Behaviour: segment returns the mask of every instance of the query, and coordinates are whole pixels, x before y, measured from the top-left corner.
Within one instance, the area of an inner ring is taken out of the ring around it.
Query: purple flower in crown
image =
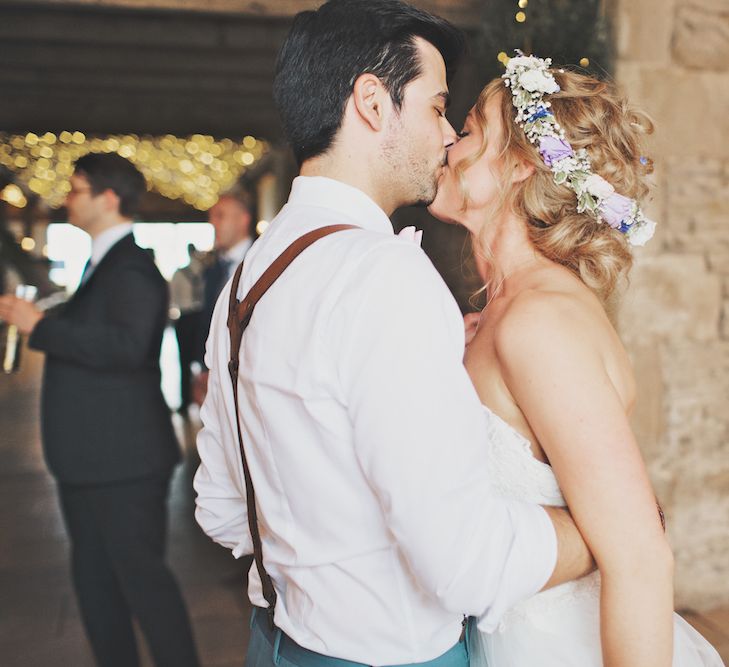
[[[600,214],[603,220],[611,227],[615,229],[620,229],[623,222],[628,220],[633,215],[634,201],[631,199],[615,192],[604,200],[600,208]]]
[[[542,157],[545,164],[551,168],[554,163],[566,157],[570,157],[574,155],[574,151],[569,143],[557,137],[551,136],[541,136],[538,150]]]

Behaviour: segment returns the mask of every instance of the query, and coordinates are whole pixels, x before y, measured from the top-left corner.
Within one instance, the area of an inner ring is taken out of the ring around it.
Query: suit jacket
[[[81,484],[104,483],[139,478],[168,472],[180,458],[179,447],[172,427],[169,410],[161,394],[159,358],[162,336],[166,324],[169,288],[148,254],[137,246],[130,233],[112,246],[86,281],[60,311],[39,321],[29,339],[30,346],[46,353],[41,409],[44,450],[50,471],[63,483]]]
[[[204,367],[205,348],[213,312],[219,295],[228,280],[229,273],[227,264],[222,261],[220,257],[216,256],[213,262],[204,269],[203,276],[204,293],[202,309],[199,316],[199,323],[195,348],[194,359]]]
[[[205,367],[204,359],[206,343],[209,333],[213,312],[220,294],[240,262],[245,256],[250,245],[242,257],[235,260],[228,260],[216,253],[214,260],[206,267],[203,273],[203,283],[204,287],[203,304],[200,315],[196,345],[193,359]]]

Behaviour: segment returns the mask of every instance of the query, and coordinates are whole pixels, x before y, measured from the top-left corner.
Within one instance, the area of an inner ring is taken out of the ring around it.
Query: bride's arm
[[[608,375],[596,345],[591,341],[583,309],[578,310],[566,296],[521,297],[503,317],[496,331],[496,350],[504,380],[547,455],[574,518],[594,556],[602,577],[601,608],[602,647],[605,667],[669,667],[672,660],[672,589],[673,559],[658,516],[654,494],[623,405]]]

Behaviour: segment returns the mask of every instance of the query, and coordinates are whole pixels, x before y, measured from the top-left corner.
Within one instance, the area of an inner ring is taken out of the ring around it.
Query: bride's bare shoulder
[[[504,302],[495,325],[510,334],[514,333],[512,329],[538,323],[540,330],[540,335],[547,334],[553,329],[560,333],[566,328],[577,333],[582,327],[603,326],[607,320],[601,302],[586,285],[566,267],[550,262],[513,282],[504,292]]]
[[[605,332],[610,325],[598,300],[579,280],[562,271],[549,269],[534,273],[506,291],[497,316],[492,323],[492,337],[495,355],[500,362],[510,367],[516,365],[522,368],[525,361],[536,366],[573,363],[587,363],[597,368],[605,358],[609,334]]]
[[[631,408],[635,394],[635,383],[628,355],[599,301],[585,286],[581,285],[577,288],[527,288],[519,291],[505,304],[493,329],[493,344],[496,357],[506,367],[538,368],[543,365],[553,369],[557,366],[563,368],[577,364],[606,373],[620,395],[627,410]]]
[[[538,287],[525,287],[512,295],[501,306],[498,319],[493,322],[495,343],[508,343],[515,339],[530,338],[544,339],[552,335],[566,335],[571,338],[578,334],[582,328],[588,325],[592,315],[584,296],[571,289],[561,289]]]

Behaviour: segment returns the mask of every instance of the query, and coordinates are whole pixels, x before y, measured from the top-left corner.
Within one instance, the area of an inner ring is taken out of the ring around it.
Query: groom
[[[317,10],[298,14],[279,56],[273,92],[300,169],[287,204],[247,256],[238,293],[240,299],[288,245],[312,229],[343,223],[359,227],[320,239],[292,263],[257,306],[241,344],[238,381],[243,440],[257,501],[264,567],[276,593],[274,625],[259,608],[267,606],[256,567],[250,573],[249,594],[255,608],[246,664],[346,667],[354,665],[468,665],[462,615],[477,615],[481,629],[495,629],[504,610],[541,589],[584,574],[591,567],[589,553],[565,512],[496,498],[490,493],[484,413],[461,362],[464,345],[463,321],[451,294],[417,244],[395,236],[388,216],[401,205],[430,203],[455,133],[444,116],[448,100],[447,78],[462,50],[462,35],[447,22],[395,0],[331,0]],[[197,440],[201,463],[195,478],[198,521],[207,534],[239,556],[253,552],[228,368],[227,285],[216,307],[206,350],[211,382],[201,414],[204,426]]]

